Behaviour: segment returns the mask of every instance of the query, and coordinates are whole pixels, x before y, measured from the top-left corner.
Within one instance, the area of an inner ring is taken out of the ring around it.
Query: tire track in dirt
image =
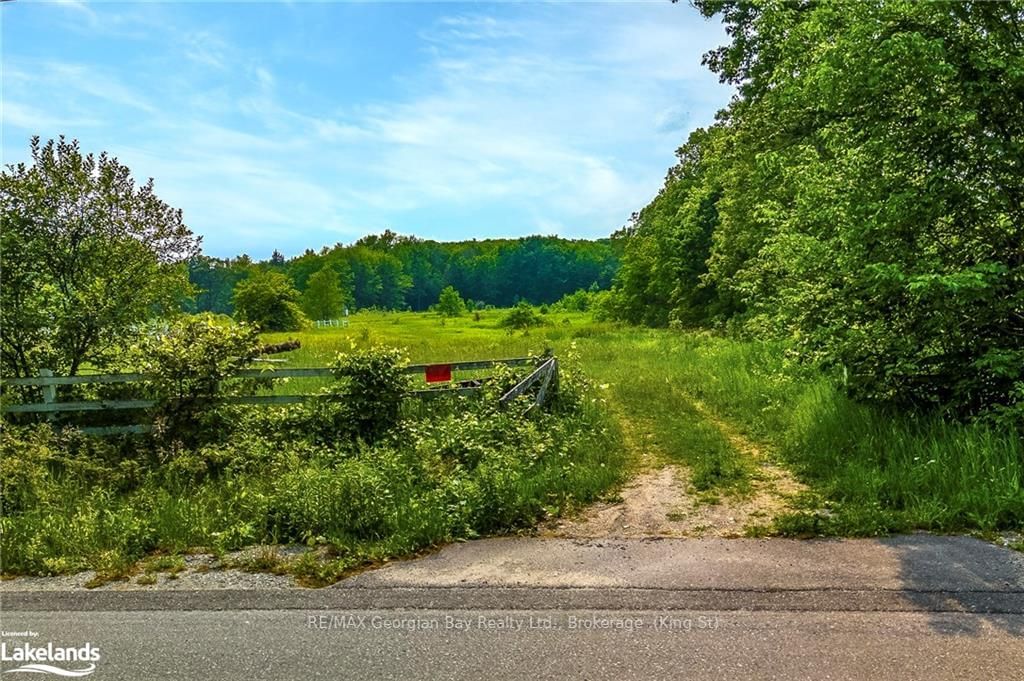
[[[701,417],[716,427],[733,448],[747,458],[754,466],[749,493],[721,495],[709,502],[708,495],[701,495],[692,487],[689,467],[669,462],[667,454],[661,449],[649,424],[642,419],[632,419],[616,409],[627,447],[635,458],[638,473],[622,487],[617,498],[592,504],[577,517],[557,521],[545,530],[547,536],[578,538],[708,537],[741,537],[753,528],[767,528],[775,516],[792,509],[791,498],[807,489],[789,471],[773,462],[763,449],[729,423],[719,418],[705,405],[691,396],[676,390],[677,394],[691,404]]]

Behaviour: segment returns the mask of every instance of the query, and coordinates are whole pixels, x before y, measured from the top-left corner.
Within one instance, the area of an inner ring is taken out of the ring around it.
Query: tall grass
[[[787,357],[783,345],[738,341],[701,334],[645,330],[625,330],[613,336],[580,342],[582,356],[598,360],[591,366],[609,376],[635,383],[620,393],[660,422],[678,414],[679,427],[685,429],[691,413],[669,392],[672,385],[706,405],[718,416],[765,445],[818,493],[807,505],[827,504],[830,511],[823,514],[810,510],[780,519],[779,527],[786,533],[825,533],[867,535],[915,529],[942,531],[993,530],[1024,527],[1024,440],[1019,432],[982,423],[962,424],[927,415],[901,414],[854,402],[846,396],[838,382]],[[617,368],[615,357],[644,358],[620,361],[634,363],[628,370]],[[688,445],[679,439],[678,446],[701,446],[696,439]],[[650,374],[662,376],[661,390]]]
[[[308,559],[295,564],[312,583],[330,582],[351,567],[459,538],[512,531],[590,501],[621,479],[625,457],[618,428],[596,397],[593,402],[584,383],[569,373],[550,411],[522,417],[522,404],[501,413],[485,397],[437,399],[427,408],[410,410],[395,432],[372,444],[344,441],[324,443],[295,426],[319,417],[317,410],[295,407],[267,411],[236,407],[237,424],[224,440],[193,450],[170,447],[149,453],[145,440],[137,442],[136,458],[118,460],[118,454],[129,450],[91,440],[85,448],[46,429],[8,428],[2,433],[4,448],[19,455],[1,462],[4,513],[0,518],[0,569],[5,573],[56,574],[91,567],[112,578],[130,572],[134,561],[153,551],[176,553],[198,546],[219,553],[258,543],[298,543],[324,547],[336,558],[327,566]]]
[[[1015,529],[1024,525],[1024,444],[1019,433],[980,424],[954,424],[935,417],[913,417],[885,412],[854,403],[831,387],[820,383],[810,386],[796,401],[789,426],[780,441],[782,454],[828,498],[835,501],[841,513],[825,525],[835,532],[869,534],[918,528],[942,531]],[[787,518],[788,525],[798,532],[806,518]]]
[[[575,347],[590,378],[605,388],[611,406],[640,437],[639,447],[692,468],[695,487],[744,491],[751,474],[750,464],[694,406],[695,400],[747,437],[768,446],[766,452],[788,466],[818,494],[807,505],[828,505],[829,513],[806,512],[782,521],[784,531],[869,534],[916,529],[944,531],[1009,529],[1024,524],[1024,444],[1020,433],[986,424],[958,424],[932,416],[895,413],[854,402],[845,395],[839,381],[791,358],[781,344],[733,340],[702,333],[632,328],[593,322],[581,314],[550,314],[552,324],[525,334],[510,335],[496,326],[501,312],[491,311],[478,322],[467,316],[442,325],[436,316],[371,313],[354,318],[350,329],[318,331],[293,359],[298,363],[364,342],[363,337],[404,345],[415,362],[539,353],[548,346],[563,355]]]
[[[68,452],[41,436],[4,431],[6,455],[0,462],[5,508],[0,521],[0,569],[6,572],[60,573],[88,567],[119,574],[148,551],[176,552],[201,545],[221,552],[259,542],[328,543],[337,559],[329,568],[308,559],[295,565],[319,584],[362,562],[407,553],[441,541],[520,528],[594,498],[621,480],[627,460],[618,423],[631,435],[633,464],[644,458],[685,464],[697,489],[743,493],[752,475],[752,464],[722,433],[719,420],[762,444],[813,488],[805,510],[777,520],[781,532],[862,535],[917,529],[944,531],[993,530],[1024,527],[1024,445],[1020,433],[983,424],[954,424],[935,417],[892,413],[853,402],[831,378],[789,359],[783,346],[663,330],[637,329],[590,321],[585,315],[552,313],[546,327],[510,334],[496,326],[501,312],[488,310],[479,321],[469,316],[444,322],[428,314],[359,313],[348,328],[268,335],[268,342],[298,336],[303,348],[283,356],[290,366],[326,366],[338,352],[380,343],[403,346],[413,362],[502,358],[553,350],[563,359],[576,355],[593,385],[582,387],[574,410],[533,420],[473,419],[464,402],[443,400],[406,408],[407,430],[396,441],[369,448],[341,448],[286,441],[262,430],[258,421],[242,424],[229,442],[197,452],[163,452],[137,460],[93,454],[84,444]],[[276,389],[303,393],[318,387],[296,381]]]

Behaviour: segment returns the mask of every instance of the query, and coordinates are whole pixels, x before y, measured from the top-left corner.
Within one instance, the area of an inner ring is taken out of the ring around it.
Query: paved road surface
[[[455,545],[426,558],[395,564],[322,590],[117,590],[61,592],[36,590],[38,583],[7,582],[0,589],[4,643],[97,647],[102,655],[89,679],[517,679],[521,678],[646,679],[1024,679],[1024,555],[968,538],[915,535],[884,540],[800,541],[772,540],[597,540],[495,539]],[[27,630],[38,633],[35,637],[10,636]]]

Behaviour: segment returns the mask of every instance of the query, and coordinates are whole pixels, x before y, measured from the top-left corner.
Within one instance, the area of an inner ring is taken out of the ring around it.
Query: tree
[[[441,291],[436,308],[439,314],[445,317],[456,317],[461,315],[465,310],[465,304],[458,292],[455,288],[449,285]]]
[[[721,14],[730,42],[706,55],[705,63],[739,91],[703,140],[695,133],[659,195],[628,232],[623,268],[617,280],[616,311],[635,321],[704,323],[726,315],[730,326],[750,334],[787,340],[804,360],[842,369],[849,389],[858,398],[904,406],[936,408],[963,417],[1020,406],[1024,388],[1024,184],[1020,181],[1024,132],[1024,3],[906,3],[902,2],[766,3],[743,0],[694,0],[705,16]]]
[[[664,186],[655,199],[635,216],[626,231],[628,235],[620,269],[616,276],[614,300],[618,316],[626,321],[664,327],[671,319],[687,326],[707,324],[718,309],[714,285],[705,281],[712,236],[718,222],[716,204],[721,192],[708,166],[715,138],[723,132],[715,126],[707,130],[697,129],[676,153],[679,163],[669,170]]]
[[[340,316],[345,304],[345,296],[341,289],[339,275],[329,266],[325,266],[309,277],[307,287],[302,296],[302,303],[303,309],[310,318],[318,320],[334,319]]]
[[[268,271],[257,271],[249,278],[240,282],[235,289],[233,300],[238,319],[255,324],[263,331],[279,331],[296,330],[305,326],[308,321],[298,304],[299,294],[288,277],[278,272]]]
[[[495,239],[444,243],[387,233],[364,237],[352,245],[336,244],[289,259],[278,257],[256,266],[286,273],[303,293],[312,274],[328,265],[339,274],[341,290],[350,295],[349,301],[354,307],[425,310],[436,302],[442,289],[450,284],[465,297],[488,304],[508,306],[523,298],[541,303],[553,303],[564,295],[596,285],[600,289],[608,288],[618,267],[622,241],[605,239],[591,241],[532,236],[516,239]],[[203,290],[194,309],[231,313],[230,292],[240,276],[246,276],[254,265],[247,257],[229,261],[198,262],[189,270],[193,283]]]
[[[182,214],[156,197],[152,179],[137,187],[128,168],[106,154],[82,155],[77,140],[67,142],[64,137],[42,144],[36,136],[31,140],[31,164],[8,165],[0,176],[0,208],[3,222],[0,243],[3,265],[0,290],[0,358],[5,375],[24,376],[35,374],[41,366],[74,376],[86,362],[103,367],[131,335],[133,326],[156,314],[176,311],[190,292],[185,263],[199,252],[199,239],[182,223]]]
[[[901,405],[935,407],[964,416],[1006,403],[1024,384],[1024,239],[1024,184],[1020,180],[1024,131],[1024,3],[962,3],[958,4],[851,2],[839,9],[825,4],[763,5],[756,13],[733,13],[747,3],[707,3],[707,10],[723,9],[734,39],[715,64],[724,79],[740,84],[745,94],[727,113],[734,140],[719,174],[724,190],[708,276],[749,303],[748,326],[793,339],[806,357],[847,369],[850,389],[858,397]]]

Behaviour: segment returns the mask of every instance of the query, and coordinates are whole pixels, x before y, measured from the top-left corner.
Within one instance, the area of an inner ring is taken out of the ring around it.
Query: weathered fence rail
[[[42,413],[51,416],[62,413],[148,409],[156,405],[158,401],[148,399],[96,400],[57,402],[56,387],[64,385],[145,383],[154,377],[138,373],[55,376],[50,370],[41,369],[36,377],[0,379],[0,383],[13,386],[41,387],[42,401],[2,405],[2,411],[6,413]],[[521,357],[504,359],[409,365],[403,369],[407,374],[423,374],[428,382],[448,382],[450,387],[413,390],[412,395],[419,397],[431,397],[447,394],[467,394],[480,390],[482,386],[452,382],[452,372],[488,369],[499,365],[522,366],[540,362],[532,372],[499,399],[499,403],[504,407],[539,381],[541,385],[528,412],[543,404],[550,386],[557,381],[558,361],[553,357],[534,358]],[[231,378],[258,378],[274,380],[288,378],[333,378],[333,370],[327,367],[308,368],[245,369],[234,372]],[[247,395],[221,397],[217,401],[224,404],[276,405],[300,403],[312,399],[324,398],[322,394],[300,394],[296,395]],[[95,434],[134,433],[147,432],[149,425],[141,424],[128,426],[112,426],[81,429]]]

